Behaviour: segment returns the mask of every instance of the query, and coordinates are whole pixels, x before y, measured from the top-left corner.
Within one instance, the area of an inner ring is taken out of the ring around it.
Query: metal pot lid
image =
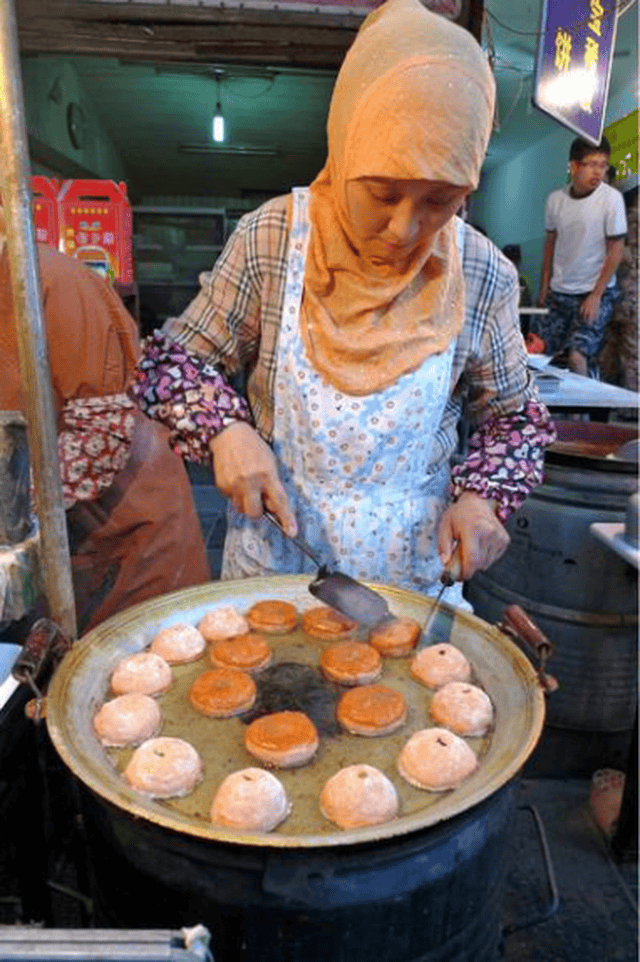
[[[321,745],[314,759],[303,768],[273,771],[284,784],[293,806],[290,816],[272,833],[242,833],[210,823],[209,813],[212,799],[222,779],[235,770],[257,764],[245,750],[242,736],[246,723],[239,717],[221,720],[199,715],[188,703],[186,693],[193,678],[211,666],[207,655],[193,664],[173,666],[174,686],[158,699],[164,718],[161,734],[182,737],[194,744],[204,759],[205,779],[184,799],[150,800],[129,787],[120,776],[133,749],[103,749],[92,729],[92,717],[109,696],[109,679],[118,661],[147,647],[159,629],[181,621],[196,624],[209,608],[231,605],[244,614],[258,600],[279,599],[292,602],[301,612],[318,604],[308,591],[308,577],[287,575],[213,583],[176,592],[130,608],[96,627],[68,652],[54,674],[48,693],[47,724],[52,741],[67,766],[92,792],[138,819],[143,818],[165,828],[211,841],[277,848],[324,848],[388,839],[429,827],[459,814],[489,797],[518,773],[538,742],[544,722],[544,699],[532,665],[518,647],[501,632],[475,616],[453,608],[450,641],[466,654],[474,669],[474,679],[492,698],[496,715],[495,729],[485,738],[468,740],[480,756],[480,768],[457,789],[442,793],[423,791],[407,784],[397,772],[396,761],[401,748],[413,732],[433,725],[428,712],[431,693],[409,676],[409,658],[385,659],[382,680],[404,693],[409,705],[407,722],[397,733],[377,738],[321,733]],[[381,825],[341,832],[321,815],[317,799],[325,780],[345,765],[361,762],[377,766],[393,781],[401,798],[400,816]],[[316,666],[325,643],[313,641],[299,631],[290,636],[271,636],[274,661]],[[393,613],[424,621],[434,602],[412,591],[370,584],[386,598]]]

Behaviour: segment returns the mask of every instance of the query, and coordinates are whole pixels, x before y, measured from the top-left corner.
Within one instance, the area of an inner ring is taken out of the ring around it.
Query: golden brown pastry
[[[329,680],[346,685],[368,684],[380,676],[382,672],[382,661],[379,652],[370,645],[363,642],[349,641],[344,641],[331,646],[322,653],[320,664],[321,671]]]
[[[357,623],[331,608],[323,605],[309,609],[302,614],[302,628],[308,635],[324,640],[336,640],[352,636],[358,627]]]
[[[252,756],[267,765],[282,768],[298,767],[304,765],[313,757],[319,746],[319,737],[315,726],[305,714],[298,711],[282,711],[263,716],[250,723],[245,732],[245,747]]]
[[[351,734],[370,736],[386,735],[396,730],[405,722],[407,715],[407,706],[403,695],[394,689],[382,684],[371,684],[353,688],[342,695],[336,709],[337,718],[342,727]]]
[[[272,634],[286,634],[292,632],[298,625],[298,610],[293,604],[278,600],[264,600],[253,605],[247,613],[247,620],[251,628],[259,633]]]
[[[192,706],[198,711],[211,717],[225,718],[240,714],[250,708],[254,704],[257,694],[255,682],[247,673],[235,668],[228,667],[212,669],[203,673],[196,678],[189,691],[189,699]]]
[[[374,647],[385,657],[403,657],[409,655],[415,647],[421,632],[421,625],[415,619],[405,617],[391,619],[371,631],[368,641]]]
[[[259,635],[249,633],[230,639],[214,643],[210,648],[209,652],[211,663],[216,667],[233,667],[250,672],[257,672],[267,666],[272,660],[272,651],[264,638]]]

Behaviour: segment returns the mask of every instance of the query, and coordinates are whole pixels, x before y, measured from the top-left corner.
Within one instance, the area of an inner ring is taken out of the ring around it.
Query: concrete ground
[[[535,807],[544,828],[556,882],[559,904],[557,911],[544,921],[505,935],[503,949],[503,962],[635,962],[638,956],[638,861],[618,862],[613,859],[603,837],[592,820],[588,806],[590,783],[588,778],[523,779],[520,786],[520,805]],[[513,859],[505,904],[505,926],[515,926],[545,914],[552,900],[534,820],[528,808],[518,808],[513,840]]]

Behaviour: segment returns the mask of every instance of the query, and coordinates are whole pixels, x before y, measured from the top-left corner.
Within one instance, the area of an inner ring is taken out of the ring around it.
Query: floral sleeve
[[[129,390],[129,395],[146,415],[165,424],[170,430],[170,442],[177,453],[191,461],[201,462],[210,459],[209,442],[226,427],[237,421],[252,422],[247,402],[236,393],[216,367],[205,360],[189,353],[161,331],[157,331],[148,339],[144,353],[136,369],[134,383]]]
[[[556,439],[555,427],[547,409],[540,401],[530,399],[521,411],[491,419],[483,423],[469,438],[469,454],[463,463],[452,468],[451,492],[455,501],[464,491],[473,491],[485,498],[494,500],[497,504],[496,515],[503,522],[520,507],[531,490],[543,482],[544,449]]]
[[[115,477],[124,467],[128,459],[135,421],[135,408],[130,399],[123,394],[98,397],[69,399],[62,408],[57,443],[64,506],[67,510],[77,501],[93,500],[112,485]],[[31,494],[35,500],[35,490]]]

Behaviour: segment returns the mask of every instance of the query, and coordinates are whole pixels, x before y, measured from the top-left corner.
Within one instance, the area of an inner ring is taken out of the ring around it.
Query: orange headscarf
[[[418,246],[404,266],[378,269],[358,255],[347,213],[346,182],[363,176],[413,180],[435,180],[475,189],[490,135],[493,116],[495,87],[484,53],[469,32],[426,10],[418,0],[388,0],[366,18],[337,76],[328,117],[328,160],[310,188],[311,231],[301,318],[302,337],[311,363],[327,382],[351,395],[366,395],[385,388],[433,354],[443,351],[459,332],[464,321],[464,282],[452,218],[433,240]]]

